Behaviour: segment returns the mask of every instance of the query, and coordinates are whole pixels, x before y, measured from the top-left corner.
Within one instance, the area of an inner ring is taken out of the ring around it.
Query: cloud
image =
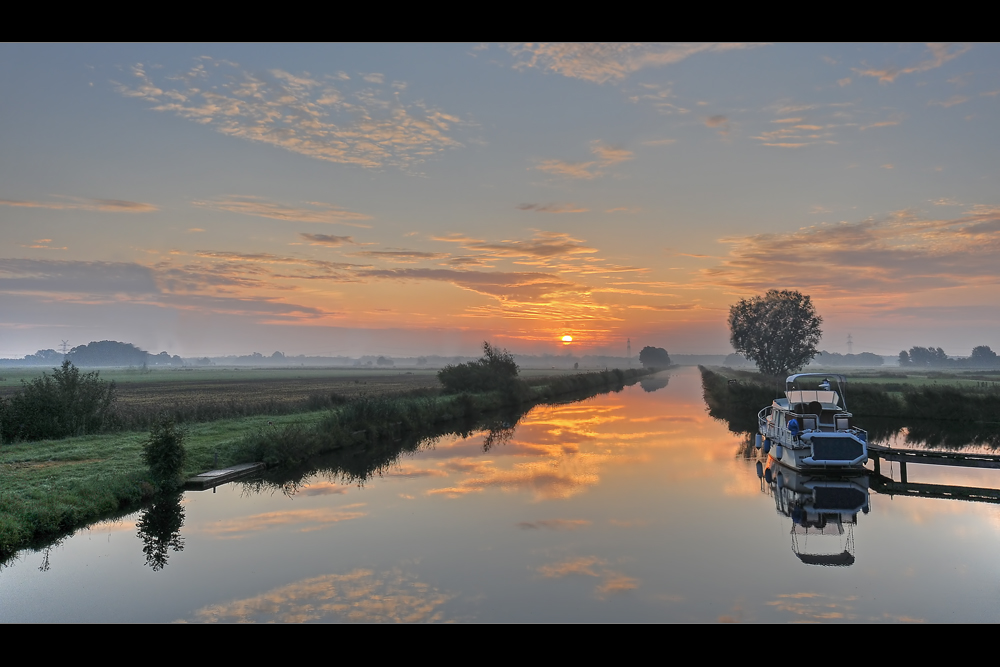
[[[439,253],[399,249],[397,250],[375,251],[362,251],[351,253],[351,257],[363,257],[375,259],[381,259],[399,263],[411,263],[422,260],[443,259],[449,257],[449,253]]]
[[[866,125],[860,127],[860,130],[864,130],[881,127],[885,127],[898,125],[903,119],[903,114],[895,114],[887,120],[873,123]]]
[[[467,270],[412,268],[414,269],[371,269],[359,272],[362,276],[375,278],[405,280],[424,280],[448,282],[461,288],[500,299],[502,301],[524,301],[529,302],[548,297],[555,297],[567,292],[585,292],[587,287],[564,280],[551,274],[534,272],[490,272]]]
[[[982,206],[954,219],[925,219],[907,210],[879,219],[868,219],[860,222],[810,226],[785,234],[767,234],[721,239],[732,247],[728,258],[720,265],[704,270],[703,277],[709,283],[748,293],[774,288],[804,289],[814,296],[895,299],[902,295],[934,289],[951,288],[963,289],[1000,284],[995,259],[1000,253],[1000,210]]]
[[[144,213],[158,211],[158,207],[152,204],[122,200],[96,199],[87,199],[72,197],[62,197],[55,201],[31,201],[0,199],[0,205],[16,207],[53,209],[58,210],[81,210],[103,212],[128,213]]]
[[[370,215],[354,212],[325,202],[304,202],[303,205],[295,206],[269,201],[259,197],[249,196],[230,196],[213,200],[193,201],[193,205],[210,209],[292,222],[338,224],[357,227],[368,228],[372,226],[356,221],[372,219]]]
[[[548,204],[521,204],[516,207],[518,210],[551,213],[577,213],[588,212],[589,209],[576,205],[570,204],[558,204],[550,203]]]
[[[648,67],[657,67],[677,63],[695,54],[707,52],[721,52],[749,48],[760,45],[738,43],[666,44],[613,43],[529,43],[506,46],[507,50],[515,57],[514,69],[538,69],[596,83],[614,82],[622,80],[632,73]]]
[[[523,529],[544,529],[556,531],[563,530],[574,530],[592,525],[591,520],[575,519],[552,519],[550,520],[541,520],[533,522],[520,522],[516,525]]]
[[[643,145],[650,146],[663,146],[670,145],[676,143],[676,140],[667,138],[668,139],[662,139],[650,140],[642,142]]]
[[[599,166],[597,161],[577,162],[570,162],[554,159],[547,159],[539,162],[535,169],[560,176],[577,179],[590,180],[603,174],[595,168]]]
[[[947,100],[941,101],[932,101],[928,102],[928,106],[940,106],[947,108],[961,104],[969,100],[970,98],[966,96],[956,95]]]
[[[545,258],[596,253],[598,249],[584,245],[582,239],[576,239],[565,233],[557,232],[537,232],[533,238],[526,240],[508,240],[497,242],[489,242],[468,239],[463,241],[463,248],[486,252],[495,257],[520,258],[518,257]]]
[[[352,236],[341,236],[321,234],[300,233],[299,236],[311,242],[311,245],[315,245],[337,247],[347,244],[355,244]]]
[[[849,85],[852,81],[853,80],[849,77],[845,77],[837,80],[838,85],[842,87]]]
[[[924,72],[941,66],[947,62],[967,52],[972,46],[966,44],[956,45],[936,43],[927,44],[931,57],[911,66],[902,68],[893,66],[880,69],[874,68],[864,69],[852,68],[858,75],[878,78],[880,83],[893,83],[900,75]]]
[[[729,119],[724,115],[716,115],[714,116],[708,117],[703,121],[707,127],[713,128],[723,126],[727,124]]]
[[[408,169],[445,150],[462,146],[451,132],[463,122],[458,118],[420,102],[404,103],[399,90],[383,95],[371,85],[349,93],[341,89],[350,78],[342,74],[315,76],[308,73],[294,74],[277,69],[251,73],[230,62],[201,57],[196,65],[187,71],[155,82],[143,63],[131,67],[132,80],[129,84],[116,83],[118,92],[125,96],[148,101],[155,111],[167,112],[209,127],[225,135],[267,144],[320,160],[369,168],[397,167]],[[368,74],[363,77],[367,84],[381,84],[381,74]]]
[[[21,247],[32,249],[43,249],[66,250],[69,248],[65,246],[52,246],[53,239],[35,239],[31,245],[27,245],[21,244]]]
[[[153,273],[148,267],[132,263],[42,260],[0,258],[0,292],[34,292],[38,293],[107,295],[118,294],[146,295],[159,293]]]
[[[634,155],[632,151],[619,147],[609,146],[599,141],[591,141],[591,153],[597,156],[597,160],[574,162],[569,162],[556,159],[541,160],[536,164],[535,169],[556,175],[576,179],[591,180],[605,174],[604,169],[619,163],[633,159]]]
[[[602,165],[607,166],[630,160],[634,158],[633,152],[621,147],[611,146],[605,145],[599,142],[593,142],[592,153],[597,155]]]

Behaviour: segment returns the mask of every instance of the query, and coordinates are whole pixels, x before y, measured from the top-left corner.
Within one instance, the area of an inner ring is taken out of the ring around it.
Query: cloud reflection
[[[252,623],[267,622],[290,623],[317,622],[394,623],[416,623],[439,622],[447,620],[442,606],[456,596],[443,592],[398,569],[378,573],[368,569],[357,569],[347,574],[330,574],[304,579],[288,585],[275,588],[256,596],[208,606],[196,611],[193,620],[200,622],[229,622]]]

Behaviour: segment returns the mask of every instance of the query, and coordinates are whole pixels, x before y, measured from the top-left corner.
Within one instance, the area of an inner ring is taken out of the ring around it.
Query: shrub
[[[446,393],[501,391],[510,391],[517,381],[518,367],[511,353],[506,350],[498,350],[487,342],[483,342],[484,356],[476,361],[455,365],[449,365],[437,373]]]
[[[30,382],[22,381],[22,389],[7,401],[0,403],[0,435],[5,442],[59,438],[96,433],[116,426],[115,410],[116,392],[115,383],[100,380],[98,371],[83,374],[67,359],[60,368],[54,368],[51,376],[45,373]]]
[[[162,486],[169,487],[176,485],[179,477],[183,471],[186,460],[186,451],[183,444],[184,434],[176,425],[172,419],[165,418],[156,423],[151,429],[148,439],[143,443],[143,461],[148,466],[152,479]]]

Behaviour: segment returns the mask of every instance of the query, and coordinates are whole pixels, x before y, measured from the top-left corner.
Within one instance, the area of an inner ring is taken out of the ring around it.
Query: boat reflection
[[[756,464],[757,475],[761,480],[761,490],[774,498],[776,511],[792,520],[790,530],[792,551],[801,562],[808,565],[841,567],[853,565],[855,561],[854,527],[857,523],[859,513],[867,514],[869,510],[869,480],[867,474],[838,475],[826,473],[805,473],[781,466],[769,455],[766,460],[758,460]]]

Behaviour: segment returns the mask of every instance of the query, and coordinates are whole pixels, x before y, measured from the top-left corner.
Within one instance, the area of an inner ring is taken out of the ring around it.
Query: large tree
[[[796,291],[780,290],[769,290],[765,295],[741,300],[730,308],[729,323],[733,348],[748,359],[755,362],[762,373],[773,375],[782,375],[800,369],[817,355],[816,347],[822,335],[820,327],[823,318],[818,316],[809,296]]]
[[[639,362],[646,368],[650,368],[665,369],[671,365],[671,361],[668,353],[665,349],[649,346],[645,346],[641,351],[639,355]]]

